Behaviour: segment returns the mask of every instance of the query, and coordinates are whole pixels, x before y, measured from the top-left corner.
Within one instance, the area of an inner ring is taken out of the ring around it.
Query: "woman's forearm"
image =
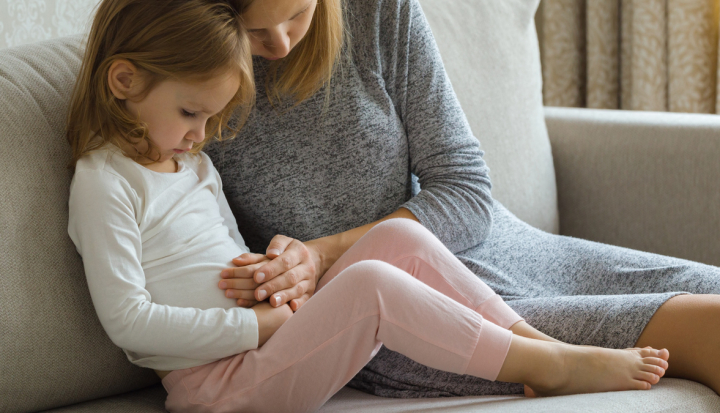
[[[317,254],[317,260],[315,264],[319,274],[318,281],[325,273],[339,258],[343,254],[374,226],[386,220],[394,218],[402,218],[411,219],[419,223],[419,221],[412,212],[405,208],[401,208],[391,214],[377,221],[337,234],[305,242],[308,247],[316,250]]]
[[[404,218],[419,221],[408,209],[401,208],[393,213],[377,221],[338,234],[303,242],[279,235],[273,238],[267,251],[278,250],[272,254],[266,254],[272,260],[257,267],[257,258],[248,253],[236,258],[232,261],[237,267],[221,273],[222,279],[219,288],[228,290],[227,297],[240,298],[238,305],[250,307],[270,296],[269,301],[275,308],[288,302],[294,312],[312,296],[321,278],[332,265],[369,230],[381,222],[393,218]],[[245,290],[248,278],[260,284],[255,290]]]

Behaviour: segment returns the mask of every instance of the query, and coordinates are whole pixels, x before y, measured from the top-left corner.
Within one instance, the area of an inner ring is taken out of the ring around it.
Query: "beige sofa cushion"
[[[573,413],[577,412],[590,413],[670,413],[678,412],[711,413],[720,411],[720,399],[714,391],[704,385],[686,380],[666,378],[648,391],[636,391],[612,392],[530,399],[520,396],[484,396],[447,398],[397,399],[383,398],[363,393],[346,387],[339,392],[317,411],[320,413],[358,413],[362,412],[385,413],[430,412],[477,413],[556,413],[561,412]],[[135,413],[164,412],[165,389],[159,385],[148,388],[115,396],[48,411],[48,413]]]
[[[120,393],[148,386],[159,381],[152,371],[138,368],[129,363],[122,351],[111,342],[100,325],[91,302],[79,255],[67,234],[67,210],[68,190],[72,173],[66,168],[71,152],[64,136],[66,113],[69,97],[80,62],[80,37],[73,37],[0,51],[0,201],[0,360],[0,411],[33,411]]]
[[[493,196],[521,219],[542,230],[557,233],[559,225],[556,184],[551,150],[544,119],[539,49],[533,16],[540,0],[420,0],[437,42],[448,74],[473,131],[486,152],[485,159],[490,169]]]

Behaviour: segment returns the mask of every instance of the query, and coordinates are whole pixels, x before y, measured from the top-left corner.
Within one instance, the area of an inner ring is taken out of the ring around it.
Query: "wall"
[[[89,29],[90,19],[99,0],[0,0],[0,49],[43,40],[84,32]]]

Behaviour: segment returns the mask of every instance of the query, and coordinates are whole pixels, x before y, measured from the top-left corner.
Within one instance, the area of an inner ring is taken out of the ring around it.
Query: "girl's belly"
[[[223,269],[235,267],[230,260],[246,252],[231,241],[209,245],[205,248],[194,248],[194,251],[187,251],[171,260],[167,259],[162,264],[146,266],[143,262],[146,278],[146,289],[150,294],[153,303],[179,307],[189,307],[201,309],[218,308],[230,309],[237,306],[236,299],[225,297],[225,291],[219,288],[218,284],[221,280],[220,274]]]

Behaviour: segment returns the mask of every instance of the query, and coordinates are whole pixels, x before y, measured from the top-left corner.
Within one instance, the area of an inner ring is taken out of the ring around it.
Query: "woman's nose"
[[[290,51],[290,38],[289,34],[282,25],[275,30],[270,33],[270,42],[266,43],[265,46],[274,56],[278,58],[282,58],[288,55]]]

